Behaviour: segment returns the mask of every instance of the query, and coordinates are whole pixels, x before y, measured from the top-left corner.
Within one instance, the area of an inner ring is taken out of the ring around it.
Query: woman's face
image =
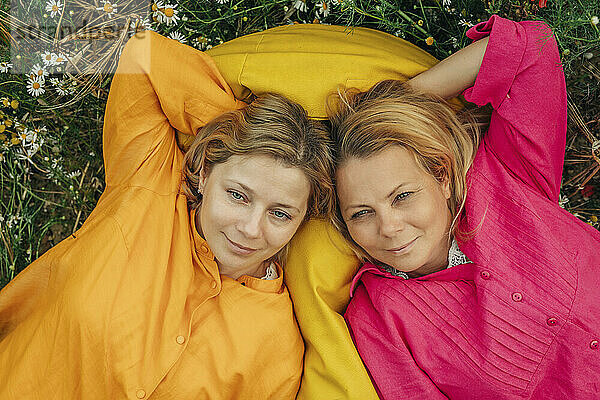
[[[202,234],[215,257],[221,273],[236,279],[243,274],[254,276],[262,274],[264,261],[272,257],[289,242],[305,217],[310,189],[309,181],[301,169],[288,167],[270,157],[259,155],[232,156],[224,163],[214,165],[208,175],[204,177],[200,185],[203,197],[197,220],[198,229]]]
[[[448,243],[448,233],[451,222],[451,214],[446,201],[450,198],[450,191],[447,183],[442,184],[418,166],[412,153],[402,146],[393,146],[366,158],[350,158],[336,172],[337,192],[342,216],[354,241],[372,257],[399,270],[418,276],[441,270],[447,265]]]

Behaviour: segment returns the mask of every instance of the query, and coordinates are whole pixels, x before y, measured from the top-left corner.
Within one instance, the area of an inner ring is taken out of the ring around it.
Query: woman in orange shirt
[[[330,157],[326,133],[309,121],[303,108],[279,95],[260,96],[249,107],[236,99],[208,55],[152,32],[139,33],[125,46],[111,87],[105,115],[103,136],[106,188],[93,212],[78,231],[41,256],[0,292],[0,399],[241,399],[294,398],[299,386],[304,345],[294,318],[281,267],[288,242],[307,217],[330,209],[331,200]],[[176,131],[198,135],[185,156],[176,143]]]

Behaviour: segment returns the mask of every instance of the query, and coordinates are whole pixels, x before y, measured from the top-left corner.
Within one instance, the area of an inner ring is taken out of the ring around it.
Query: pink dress
[[[468,195],[460,226],[461,231],[477,230],[475,236],[459,243],[459,247],[473,263],[460,265],[415,279],[395,277],[370,264],[364,265],[353,280],[353,296],[345,316],[360,354],[382,399],[600,399],[600,233],[559,207],[558,201],[565,145],[567,103],[564,76],[556,43],[549,28],[541,22],[514,22],[494,16],[466,33],[474,40],[491,36],[476,83],[464,93],[466,99],[481,106],[490,102],[494,109],[490,124],[468,175]]]

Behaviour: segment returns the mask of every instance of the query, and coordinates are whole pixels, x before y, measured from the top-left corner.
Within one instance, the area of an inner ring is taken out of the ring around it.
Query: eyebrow
[[[229,180],[230,182],[238,185],[252,196],[256,194],[255,193],[252,189],[245,185],[240,182],[233,180]],[[279,207],[294,210],[298,213],[300,213],[300,210],[294,206],[283,203],[276,203],[272,206]]]
[[[390,192],[386,197],[387,198],[389,198],[393,196],[404,184],[402,183],[399,185]],[[368,205],[362,204],[358,204],[354,205],[350,205],[347,207],[345,209],[346,212],[350,209],[354,208],[369,207]]]

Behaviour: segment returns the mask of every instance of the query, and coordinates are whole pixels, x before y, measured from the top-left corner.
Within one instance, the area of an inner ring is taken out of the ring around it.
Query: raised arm
[[[443,60],[428,70],[410,79],[407,83],[412,87],[418,90],[428,93],[432,93],[446,99],[453,98],[457,96],[467,88],[473,85],[479,71],[488,42],[488,36],[469,45]]]
[[[451,97],[467,87],[463,93],[466,100],[480,106],[491,104],[494,109],[489,128],[484,137],[483,145],[513,175],[526,185],[554,202],[558,201],[566,141],[567,103],[565,81],[557,45],[551,30],[546,24],[540,21],[515,22],[493,15],[488,21],[478,24],[466,33],[474,43],[417,77],[412,84],[427,91],[432,91],[443,97]]]
[[[151,31],[144,31],[132,37],[124,48],[110,90],[104,120],[103,142],[107,185],[120,184],[127,180],[151,158],[158,162],[166,162],[166,157],[171,156],[175,145],[175,129],[187,134],[195,134],[199,128],[221,113],[240,107],[243,103],[236,101],[231,90],[208,55]]]

